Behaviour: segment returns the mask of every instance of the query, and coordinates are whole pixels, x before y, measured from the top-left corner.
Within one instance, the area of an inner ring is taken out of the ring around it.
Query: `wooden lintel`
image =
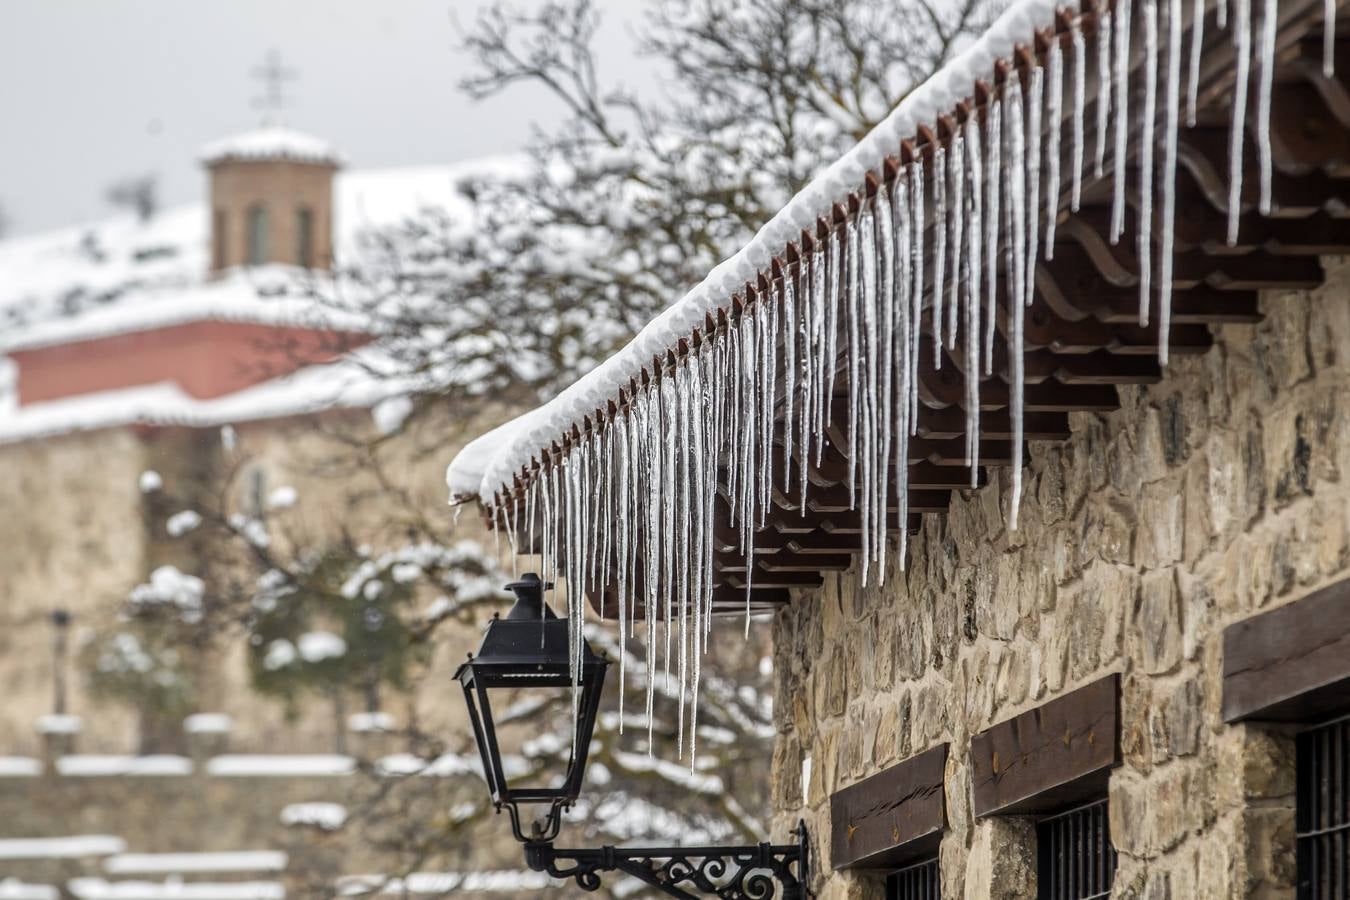
[[[945,826],[944,777],[948,745],[944,743],[909,758],[862,781],[834,793],[830,801],[831,829],[831,864],[834,869],[891,868],[936,850]]]
[[[1225,722],[1251,720],[1312,722],[1350,708],[1350,578],[1321,589],[1297,601],[1230,625],[1224,632],[1222,717]]]
[[[971,754],[975,815],[1051,813],[1074,803],[1104,795],[1109,770],[1121,762],[1119,734],[1119,675],[1113,674],[997,725],[971,738]]]

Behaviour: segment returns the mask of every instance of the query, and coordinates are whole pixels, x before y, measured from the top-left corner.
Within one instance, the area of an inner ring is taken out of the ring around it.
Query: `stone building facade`
[[[1350,265],[1326,258],[1327,281],[1320,290],[1262,295],[1263,323],[1220,327],[1210,352],[1173,361],[1159,385],[1121,390],[1122,408],[1109,414],[1075,413],[1072,438],[1061,444],[1034,444],[1017,530],[1009,530],[1007,476],[955,500],[948,517],[926,516],[903,573],[892,563],[884,586],[861,586],[856,566],[778,613],[774,621],[778,731],[773,774],[777,831],[805,817],[817,852],[814,885],[822,898],[886,897],[886,872],[915,861],[901,850],[876,867],[840,868],[856,861],[848,845],[857,823],[832,821],[832,797],[944,744],[937,837],[918,856],[936,856],[942,898],[1037,897],[1038,831],[1034,815],[979,815],[981,782],[991,774],[980,744],[1004,722],[1020,727],[1054,718],[1046,704],[1113,675],[1118,686],[1118,749],[1103,788],[1118,866],[1110,896],[1150,898],[1295,897],[1295,730],[1291,724],[1225,723],[1225,629],[1265,611],[1290,605],[1350,574],[1350,494],[1344,477],[1350,462],[1350,304]],[[1327,641],[1344,639],[1329,620]]]

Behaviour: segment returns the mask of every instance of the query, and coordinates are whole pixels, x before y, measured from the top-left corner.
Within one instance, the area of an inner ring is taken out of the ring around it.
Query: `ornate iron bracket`
[[[807,831],[803,820],[794,831],[798,842],[788,845],[759,844],[755,845],[628,848],[607,846],[597,849],[556,849],[550,841],[531,841],[524,843],[527,866],[559,879],[572,879],[585,891],[596,891],[601,885],[600,872],[619,871],[652,885],[666,895],[693,900],[702,895],[712,895],[727,900],[766,900],[776,896],[782,900],[806,900],[809,880],[809,851]],[[782,888],[775,896],[775,882]]]

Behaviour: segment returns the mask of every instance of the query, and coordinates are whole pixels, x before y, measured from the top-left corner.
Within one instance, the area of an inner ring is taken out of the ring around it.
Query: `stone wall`
[[[969,751],[971,735],[1110,673],[1122,673],[1122,764],[1110,776],[1110,825],[1120,861],[1115,897],[1293,897],[1293,740],[1275,730],[1221,724],[1222,628],[1259,610],[1292,601],[1347,572],[1350,488],[1341,476],[1350,466],[1350,266],[1327,259],[1328,283],[1319,291],[1263,296],[1264,323],[1216,329],[1216,346],[1205,355],[1174,360],[1160,385],[1122,389],[1122,409],[1107,415],[1075,414],[1068,442],[1033,446],[1017,531],[1007,529],[1007,472],[984,489],[955,500],[947,519],[927,515],[903,573],[893,566],[883,587],[861,586],[853,569],[813,593],[803,593],[775,619],[778,736],[774,762],[775,832],[805,816],[818,856],[816,887],[824,898],[880,895],[881,876],[831,872],[829,795],[943,740],[950,743],[946,775],[947,826],[939,855],[944,897],[1034,897],[1034,831],[1027,820],[973,817]]]

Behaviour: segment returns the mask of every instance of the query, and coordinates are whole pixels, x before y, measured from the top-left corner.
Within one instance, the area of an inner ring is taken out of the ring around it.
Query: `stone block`
[[[962,896],[968,900],[1021,900],[1036,894],[1036,838],[1033,820],[1017,817],[993,817],[976,821],[966,866]]]
[[[1182,615],[1179,602],[1175,575],[1172,570],[1147,573],[1141,581],[1138,607],[1133,629],[1138,645],[1136,656],[1144,673],[1153,675],[1165,673],[1176,667],[1182,658]]]

